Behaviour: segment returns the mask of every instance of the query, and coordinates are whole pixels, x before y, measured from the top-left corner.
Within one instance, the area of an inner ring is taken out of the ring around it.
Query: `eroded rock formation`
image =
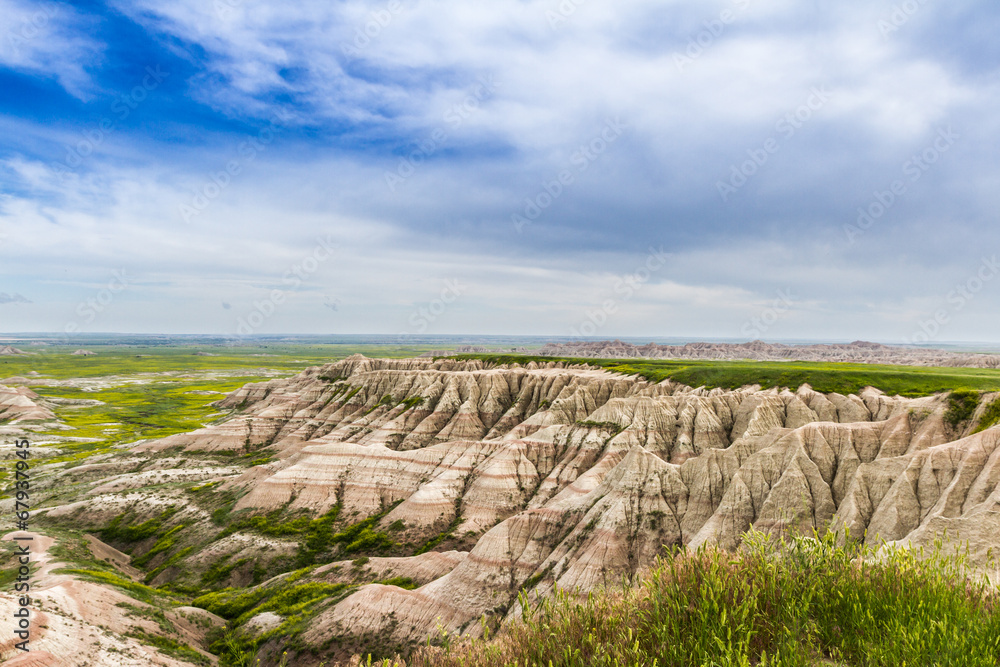
[[[789,360],[937,366],[1000,368],[1000,355],[990,354],[952,352],[939,349],[910,346],[892,346],[863,341],[838,344],[791,345],[758,341],[737,344],[700,342],[681,345],[661,345],[653,343],[637,345],[616,340],[587,342],[550,343],[533,353],[543,356],[600,358],[609,359],[628,358],[729,359],[749,359],[761,361],[785,361]]]
[[[402,526],[400,538],[415,544],[442,533],[475,546],[430,560],[388,559],[399,572],[426,572],[415,590],[371,583],[322,613],[303,639],[318,646],[336,636],[377,634],[405,645],[440,630],[478,634],[480,618],[516,616],[519,591],[543,596],[555,586],[584,591],[634,575],[667,549],[710,544],[736,550],[750,528],[777,536],[788,530],[848,529],[857,538],[929,545],[946,531],[955,540],[970,540],[973,562],[989,569],[988,550],[1000,545],[1000,427],[971,435],[976,420],[953,427],[944,420],[947,396],[907,399],[868,388],[857,395],[823,394],[803,385],[795,391],[753,388],[704,390],[554,363],[492,368],[477,360],[376,360],[357,356],[289,378],[247,385],[221,402],[239,413],[219,425],[141,445],[136,451],[154,452],[180,446],[187,451],[271,452],[276,458],[224,483],[245,491],[235,508],[261,512],[302,508],[319,515],[333,507],[360,518],[381,513],[380,526]]]
[[[32,421],[55,420],[57,416],[48,408],[38,403],[39,396],[27,387],[11,387],[0,385],[0,422],[14,423]]]

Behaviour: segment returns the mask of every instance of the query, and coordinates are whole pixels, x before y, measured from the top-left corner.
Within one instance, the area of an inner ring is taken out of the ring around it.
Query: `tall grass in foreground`
[[[744,550],[737,554],[706,549],[659,562],[641,582],[624,590],[593,593],[582,599],[564,591],[525,612],[523,622],[513,624],[492,641],[457,642],[447,648],[426,648],[409,661],[411,666],[581,666],[766,665],[1000,665],[1000,595],[983,579],[973,579],[962,556],[946,556],[941,546],[930,554],[901,550],[877,551],[860,545],[838,546],[834,533],[820,539],[794,538],[778,548],[759,535],[751,536]]]

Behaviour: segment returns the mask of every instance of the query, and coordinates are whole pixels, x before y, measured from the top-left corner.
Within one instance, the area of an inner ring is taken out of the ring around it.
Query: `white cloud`
[[[29,0],[0,0],[0,13],[4,18],[4,27],[0,32],[0,65],[32,75],[55,79],[67,92],[85,101],[93,95],[94,85],[87,71],[88,66],[95,66],[100,63],[103,45],[87,35],[87,27],[94,23],[67,4],[52,2],[33,2]]]

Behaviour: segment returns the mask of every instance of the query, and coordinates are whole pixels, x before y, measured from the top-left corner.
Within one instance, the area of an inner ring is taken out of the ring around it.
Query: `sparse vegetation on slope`
[[[974,432],[978,433],[1000,423],[1000,398],[998,398],[987,405]]]
[[[956,390],[951,393],[948,398],[949,402],[948,408],[943,416],[946,423],[953,427],[957,427],[964,422],[970,419],[978,406],[980,396],[980,392],[969,390]]]
[[[836,534],[830,533],[821,539],[795,538],[778,551],[758,534],[740,554],[706,550],[661,561],[641,582],[622,591],[603,591],[581,598],[564,591],[534,607],[527,605],[523,621],[512,625],[495,639],[424,650],[409,665],[500,667],[534,665],[557,667],[743,665],[942,665],[995,666],[1000,664],[1000,595],[984,581],[972,581],[961,557],[896,550],[880,552],[866,546],[838,546]]]
[[[332,584],[311,581],[299,582],[312,568],[305,568],[252,589],[226,589],[196,598],[192,604],[206,609],[228,620],[230,630],[216,632],[210,648],[220,656],[220,665],[255,664],[247,661],[255,655],[260,647],[272,640],[278,640],[285,646],[295,645],[297,637],[307,629],[308,621],[323,609],[346,596],[353,588],[345,584]],[[269,611],[282,619],[276,627],[257,635],[236,632],[238,628],[255,616]]]
[[[339,516],[342,506],[336,505],[322,516],[314,519],[308,516],[300,516],[285,520],[280,519],[281,510],[266,515],[246,516],[233,521],[221,534],[219,538],[241,531],[251,531],[274,537],[296,537],[300,542],[296,563],[296,567],[305,567],[319,561],[321,556],[326,555],[339,544],[341,554],[366,553],[379,553],[392,548],[396,545],[386,533],[374,530],[375,526],[398,502],[378,513],[335,532],[332,528]]]

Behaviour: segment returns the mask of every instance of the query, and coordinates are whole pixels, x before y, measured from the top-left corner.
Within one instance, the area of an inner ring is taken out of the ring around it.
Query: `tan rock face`
[[[178,606],[165,612],[165,618],[172,629],[169,633],[149,614],[154,608],[117,590],[59,571],[67,564],[58,561],[49,551],[55,542],[52,538],[38,534],[18,532],[0,536],[0,540],[6,541],[18,537],[31,537],[31,562],[37,567],[32,574],[30,629],[30,651],[24,652],[16,648],[17,637],[8,631],[0,642],[0,664],[11,667],[74,667],[85,665],[96,667],[190,667],[191,662],[167,654],[128,634],[140,631],[196,647],[207,645],[206,634],[210,629],[224,625],[224,620],[204,610]],[[10,619],[20,607],[19,598],[12,589],[0,591],[0,612]],[[92,537],[88,537],[89,546],[97,557],[118,559],[125,556]],[[208,664],[215,658],[200,648],[195,648]]]
[[[0,421],[6,421],[12,424],[29,421],[55,420],[56,416],[50,409],[38,404],[38,395],[26,387],[11,387],[0,385]]]
[[[419,641],[440,627],[452,632],[479,633],[481,616],[516,616],[518,592],[546,595],[554,586],[585,591],[632,576],[669,548],[712,544],[736,550],[750,528],[776,535],[791,530],[850,529],[851,534],[877,544],[881,539],[927,545],[946,530],[953,538],[973,540],[972,559],[985,566],[990,547],[1000,547],[1000,427],[950,442],[942,417],[948,403],[943,396],[909,400],[868,389],[857,395],[822,394],[804,386],[796,390],[698,390],[668,382],[657,384],[589,368],[554,365],[488,368],[478,361],[376,360],[357,356],[289,378],[247,385],[220,403],[240,411],[225,423],[140,446],[145,451],[181,446],[190,451],[267,449],[279,458],[228,483],[246,490],[236,508],[266,511],[287,507],[321,513],[338,503],[351,515],[366,517],[397,504],[382,520],[382,528],[400,521],[412,542],[432,537],[449,527],[476,543],[469,553],[390,559],[395,573],[413,572],[422,586],[412,591],[376,584],[366,586],[322,614],[304,639],[319,645],[339,635],[379,635],[403,643]]]
[[[929,348],[890,346],[870,342],[858,341],[846,344],[819,344],[797,345],[774,344],[757,341],[737,344],[700,342],[681,345],[660,345],[653,343],[639,346],[616,340],[587,342],[550,343],[535,351],[535,355],[578,358],[583,357],[607,359],[625,358],[731,359],[822,361],[937,366],[1000,368],[1000,355],[951,352]]]

